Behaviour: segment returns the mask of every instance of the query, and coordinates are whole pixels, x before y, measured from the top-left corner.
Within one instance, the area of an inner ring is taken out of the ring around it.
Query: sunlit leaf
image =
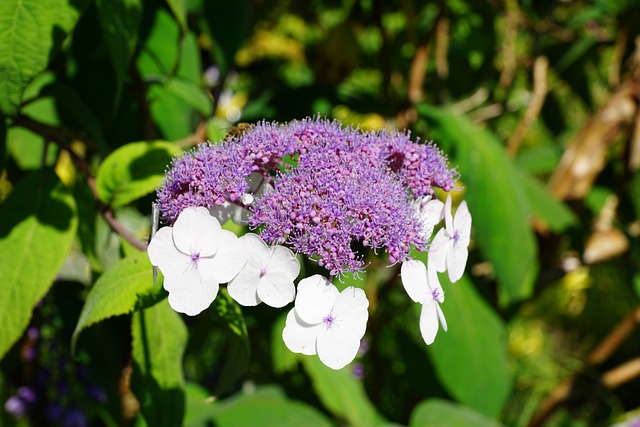
[[[502,302],[509,303],[526,298],[531,295],[537,271],[537,247],[533,232],[529,225],[528,206],[524,188],[519,172],[507,157],[503,148],[491,133],[474,125],[467,120],[444,110],[422,104],[418,110],[428,121],[431,127],[429,137],[451,148],[448,153],[455,152],[454,158],[467,190],[464,196],[473,217],[474,241],[486,257],[493,265],[498,283],[500,285]]]
[[[0,212],[0,271],[1,280],[0,315],[0,360],[26,329],[31,318],[33,308],[48,291],[69,252],[77,228],[76,208],[75,203],[69,192],[51,170],[44,169],[30,174],[17,183],[8,199],[1,205]]]
[[[73,28],[89,1],[85,0],[78,0],[71,2],[67,0],[3,0],[0,4],[0,94],[0,110],[10,116],[16,114],[25,88],[33,78],[43,71],[62,45],[67,35]]]
[[[469,408],[443,400],[437,399],[428,399],[417,406],[414,410],[411,416],[409,427],[439,427],[443,426],[452,427],[499,427],[501,424]]]
[[[167,0],[168,5],[176,18],[181,27],[183,32],[187,32],[187,16],[186,18],[187,13],[185,0]]]
[[[187,80],[179,78],[172,78],[165,83],[165,87],[167,91],[181,99],[191,107],[199,112],[202,116],[207,117],[211,115],[213,109],[211,100],[204,90],[197,85]]]
[[[132,378],[132,388],[141,405],[141,411],[150,426],[166,427],[181,426],[185,407],[184,384],[184,378],[182,366],[182,360],[187,343],[188,331],[179,314],[170,307],[166,299],[153,306],[136,312],[132,320],[133,354],[134,368]]]
[[[478,294],[466,276],[454,284],[449,283],[447,275],[439,275],[445,292],[445,302],[441,305],[448,324],[448,332],[440,331],[435,341],[427,350],[432,361],[439,379],[452,396],[468,406],[488,416],[495,417],[500,413],[511,390],[511,378],[508,367],[505,330],[503,322]]]
[[[116,150],[107,157],[100,166],[96,175],[96,189],[100,198],[105,204],[115,207],[123,206],[155,190],[163,179],[165,170],[173,155],[179,153],[180,149],[174,144],[163,141],[151,141],[147,142],[136,142],[127,144]]]
[[[72,337],[72,349],[75,349],[80,333],[91,325],[115,316],[131,313],[135,310],[152,304],[166,295],[159,280],[154,288],[152,276],[152,268],[146,252],[139,252],[134,255],[123,259],[101,276],[93,286],[88,294]]]

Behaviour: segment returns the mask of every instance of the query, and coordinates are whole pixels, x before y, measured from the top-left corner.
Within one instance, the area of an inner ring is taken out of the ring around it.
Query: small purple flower
[[[16,418],[21,418],[26,414],[27,410],[27,405],[22,398],[16,395],[12,396],[5,402],[4,407],[5,411],[10,414]]]
[[[364,366],[362,363],[358,362],[354,364],[352,368],[352,375],[355,379],[360,380],[364,379],[365,371]]]

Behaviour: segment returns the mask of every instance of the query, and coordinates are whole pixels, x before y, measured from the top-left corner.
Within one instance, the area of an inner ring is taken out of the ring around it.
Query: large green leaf
[[[182,361],[188,338],[187,329],[179,314],[170,307],[167,300],[164,300],[153,306],[135,313],[132,320],[133,353],[134,367],[132,378],[132,388],[140,403],[142,413],[149,426],[168,427],[181,426],[185,408],[184,379]]]
[[[77,227],[76,207],[73,199],[53,171],[46,169],[28,174],[14,187],[12,193],[2,206],[0,212],[0,275],[0,290],[0,360],[28,326],[33,308],[46,294],[69,252]]]
[[[138,28],[140,24],[142,13],[142,0],[97,0],[96,4],[105,40],[109,49],[110,55],[114,66],[118,90],[118,95],[128,74],[129,64],[135,51],[138,37]]]
[[[0,4],[0,94],[0,110],[8,115],[16,115],[24,89],[35,76],[42,72],[61,46],[67,35],[73,28],[89,0],[3,0]]]
[[[379,425],[384,423],[384,419],[377,411],[375,407],[368,397],[361,381],[355,379],[349,369],[335,370],[328,368],[316,357],[302,357],[304,367],[311,379],[314,389],[321,401],[328,410],[334,414],[347,420],[349,425],[366,427]]]
[[[236,427],[245,426],[260,427],[283,426],[327,427],[333,425],[329,420],[314,408],[303,403],[288,399],[282,390],[276,386],[262,386],[251,393],[241,393],[219,402],[210,402],[207,391],[192,385],[187,388],[187,410],[185,421],[185,427],[203,427],[211,425],[212,421],[217,427]]]
[[[437,399],[429,399],[419,404],[412,412],[409,427],[438,427],[442,426],[453,427],[499,427],[501,424],[469,408],[443,400]]]
[[[526,298],[531,295],[537,270],[537,247],[534,234],[529,225],[528,206],[525,191],[520,174],[506,154],[503,148],[493,135],[486,130],[475,126],[467,120],[435,107],[420,105],[419,112],[429,121],[431,128],[429,137],[452,148],[467,190],[464,196],[473,217],[475,235],[474,241],[494,267],[495,275],[500,286],[502,302],[508,303]]]
[[[250,356],[250,345],[244,317],[239,306],[229,295],[225,288],[220,290],[212,306],[219,318],[227,327],[231,333],[227,337],[225,353],[224,367],[217,382],[216,387],[214,391],[216,395],[222,394],[243,375],[245,374],[249,366]]]
[[[124,145],[109,155],[100,166],[96,175],[96,189],[100,198],[104,203],[114,207],[123,206],[155,190],[161,182],[164,176],[164,172],[173,155],[179,153],[180,149],[174,144],[163,141],[153,141],[149,142],[135,142]]]
[[[152,268],[146,252],[140,252],[132,256],[122,259],[113,267],[101,276],[93,286],[88,294],[72,337],[72,349],[75,349],[80,333],[89,326],[112,317],[129,313],[152,304],[165,295],[162,285],[158,283],[154,286],[152,276]]]
[[[187,11],[186,4],[185,0],[167,0],[167,3],[169,6],[176,19],[180,25],[182,31],[186,33],[187,29]]]
[[[429,347],[429,353],[438,377],[449,393],[463,403],[493,418],[500,413],[511,388],[511,378],[508,368],[505,329],[502,321],[477,293],[472,284],[465,276],[455,284],[451,284],[445,274],[440,276],[446,295],[445,301],[442,306],[448,325],[448,332],[440,331],[434,344]]]
[[[182,100],[205,117],[211,116],[213,112],[213,108],[211,100],[204,90],[196,84],[186,79],[176,77],[167,81],[164,86],[168,92],[176,96]]]

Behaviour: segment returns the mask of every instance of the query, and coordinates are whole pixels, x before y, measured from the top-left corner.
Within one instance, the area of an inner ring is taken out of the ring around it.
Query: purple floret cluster
[[[449,168],[447,159],[436,146],[412,141],[408,133],[396,132],[362,132],[337,122],[315,117],[283,124],[263,122],[252,126],[251,130],[219,145],[204,144],[174,160],[158,193],[158,207],[166,222],[173,223],[184,208],[191,206],[202,206],[211,209],[229,202],[249,210],[248,223],[267,242],[287,245],[296,252],[303,253],[323,266],[334,276],[345,272],[362,270],[364,263],[356,248],[361,246],[386,251],[391,263],[408,260],[411,245],[423,251],[427,243],[421,232],[420,221],[411,203],[417,198],[432,194],[436,186],[448,192],[453,188],[458,177],[455,170]],[[259,192],[249,188],[249,176],[263,177],[258,186],[266,190]],[[255,201],[246,205],[240,200],[252,190]]]

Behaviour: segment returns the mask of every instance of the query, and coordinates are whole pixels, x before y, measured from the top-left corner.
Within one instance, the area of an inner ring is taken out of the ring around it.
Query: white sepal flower
[[[358,288],[349,287],[339,293],[336,287],[325,278],[319,275],[314,275],[299,282],[294,308],[288,313],[283,334],[285,345],[293,352],[308,355],[318,354],[321,361],[327,366],[333,369],[341,369],[353,360],[357,354],[361,340],[364,335],[368,318],[368,301],[363,290]]]
[[[219,284],[228,282],[238,273],[247,260],[247,252],[243,243],[233,233],[221,229],[219,222],[203,207],[188,207],[181,212],[173,227],[163,227],[155,234],[148,247],[148,255],[152,265],[157,266],[164,275],[164,287],[169,293],[168,302],[174,310],[192,316],[198,314],[208,307],[216,297],[219,289]]]
[[[404,288],[411,299],[415,302],[422,304],[422,308],[420,318],[420,328],[423,339],[428,345],[432,344],[441,324],[444,331],[447,331],[447,325],[445,317],[440,307],[440,303],[444,302],[444,292],[438,280],[437,273],[434,268],[428,268],[420,261],[414,260],[410,260],[403,263],[401,270],[401,277]]]
[[[293,252],[289,249],[278,245],[270,247],[256,234],[250,233],[239,238],[244,241],[248,256],[248,260],[237,276],[230,281],[227,287],[230,296],[242,306],[254,306],[263,301],[268,305],[278,308],[283,306],[294,300],[295,294],[295,287],[293,282],[300,272],[300,265]]]
[[[470,242],[470,236],[472,219],[466,203],[463,201],[458,207],[455,217],[452,218],[451,207],[451,197],[449,195],[446,200],[444,209],[445,221],[445,228],[440,229],[434,238],[429,249],[429,264],[434,266],[438,272],[448,271],[448,275],[451,282],[455,282],[462,277],[466,264],[468,256],[468,246]]]
[[[444,217],[444,205],[439,199],[431,199],[431,196],[425,196],[415,200],[412,204],[417,213],[421,227],[421,232],[424,238],[427,240],[431,237],[435,225],[441,222]]]

